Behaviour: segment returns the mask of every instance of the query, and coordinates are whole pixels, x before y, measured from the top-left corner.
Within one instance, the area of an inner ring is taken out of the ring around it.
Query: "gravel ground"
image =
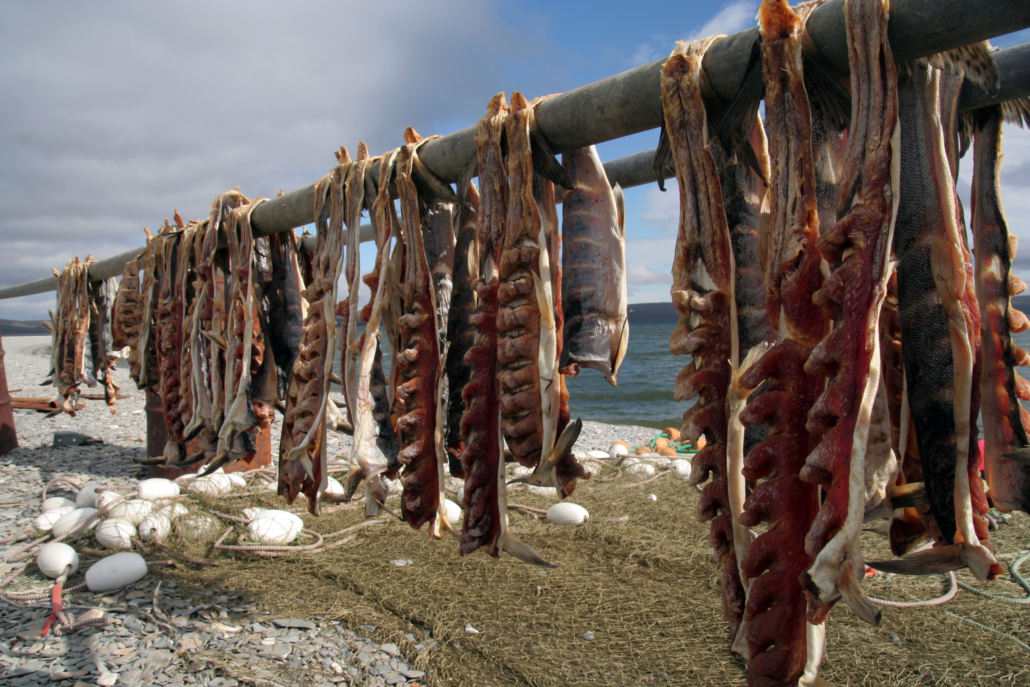
[[[219,589],[210,589],[198,595],[185,595],[171,576],[157,568],[133,586],[102,596],[86,591],[65,594],[65,605],[76,617],[90,608],[102,608],[110,622],[106,627],[81,630],[64,637],[41,638],[40,630],[51,609],[48,601],[16,602],[0,597],[0,683],[17,687],[46,683],[70,687],[97,684],[231,687],[240,683],[222,670],[209,666],[204,657],[216,655],[223,664],[245,666],[249,684],[288,685],[420,685],[423,673],[409,668],[396,644],[377,644],[361,634],[375,632],[375,627],[348,628],[337,623],[272,617],[270,612]],[[51,419],[33,411],[14,411],[20,447],[0,461],[0,538],[26,529],[38,512],[45,483],[59,476],[84,484],[97,481],[112,487],[129,487],[142,473],[132,458],[146,455],[145,394],[134,387],[124,361],[115,376],[125,398],[118,400],[118,413],[112,416],[103,400],[89,400],[75,418],[63,414]],[[15,397],[51,397],[54,388],[38,386],[47,373],[49,337],[10,337],[5,340],[7,381]],[[576,449],[606,451],[615,440],[624,440],[632,446],[655,437],[655,429],[585,422]],[[6,563],[6,558],[21,545],[7,546],[0,579],[25,568],[4,592],[44,592],[51,586],[32,562]],[[58,430],[69,430],[100,438],[103,444],[52,449],[53,433]],[[349,449],[350,437],[331,434],[329,452]],[[272,446],[277,446],[282,419],[277,415],[272,430]],[[47,495],[69,496],[58,484]],[[81,581],[81,570],[68,585]],[[99,386],[84,393],[103,393]],[[448,479],[450,489],[461,483]],[[171,623],[157,622],[165,614]]]

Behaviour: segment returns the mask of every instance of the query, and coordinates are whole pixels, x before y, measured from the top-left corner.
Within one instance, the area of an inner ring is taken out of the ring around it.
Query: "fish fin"
[[[227,345],[223,337],[219,333],[206,331],[201,330],[201,333],[210,341],[224,351],[226,349]]]
[[[927,59],[931,65],[950,74],[960,74],[981,88],[985,93],[993,95],[998,91],[1000,84],[1000,77],[997,65],[993,57],[991,45],[985,40],[932,55]]]
[[[965,290],[965,272],[963,258],[955,246],[942,236],[934,236],[931,246],[931,265],[933,273],[946,308],[948,303],[960,300]]]
[[[1021,448],[1009,453],[1003,454],[1002,457],[1007,458],[1016,462],[1028,465],[1030,465],[1030,447]]]
[[[666,173],[671,171],[674,175],[673,158],[673,154],[669,138],[664,120],[663,120],[660,131],[659,143],[656,149],[652,164],[652,168],[659,188],[662,192],[666,191],[665,185]]]
[[[963,557],[960,545],[949,545],[945,546],[937,546],[931,549],[910,554],[903,558],[886,561],[868,562],[867,566],[883,572],[906,575],[926,575],[950,572],[966,567],[966,562]]]
[[[546,561],[531,547],[518,540],[509,530],[505,535],[503,544],[501,548],[510,555],[524,562],[548,568],[556,568],[559,566]]]
[[[535,126],[530,129],[531,152],[534,174],[541,176],[567,190],[572,190],[574,186],[568,174],[561,163],[557,159],[544,135]]]
[[[142,465],[154,465],[161,464],[165,462],[165,458],[162,454],[161,456],[139,458],[141,457],[134,457],[133,460],[136,463]]]
[[[1005,122],[1024,128],[1030,129],[1030,98],[1026,97],[1008,101],[1001,104],[1002,114]]]
[[[969,546],[965,543],[959,544],[962,559],[970,571],[976,578],[982,582],[986,582],[992,579],[991,568],[997,564],[997,560],[992,554],[989,549],[982,545],[976,546]]]
[[[811,103],[821,109],[829,121],[838,125],[840,131],[845,131],[849,128],[852,108],[851,95],[838,78],[829,64],[816,49],[804,51],[804,83]]]
[[[305,471],[308,477],[314,482],[315,480],[312,461],[305,451],[300,458],[299,461],[301,465]]]
[[[914,482],[901,485],[897,485],[889,487],[888,491],[890,498],[891,506],[896,509],[899,508],[910,508],[927,507],[930,505],[928,496],[924,482]]]
[[[564,455],[570,451],[581,433],[583,424],[581,418],[578,418],[567,425],[557,440],[549,458],[555,463]]]
[[[752,45],[751,53],[740,88],[726,110],[719,128],[719,137],[725,152],[736,160],[745,162],[762,180],[766,185],[768,184],[750,140],[752,129],[756,125],[758,110],[765,93],[760,41],[756,39]]]
[[[620,233],[623,238],[625,237],[625,225],[626,213],[624,192],[621,186],[617,182],[612,189],[617,213],[617,219]]]
[[[628,317],[623,321],[620,333],[617,340],[616,349],[613,354],[609,382],[613,387],[617,386],[617,375],[623,361],[628,351],[629,331],[629,324]],[[575,371],[578,375],[578,365]]]
[[[854,570],[854,559],[846,559],[841,567],[837,579],[837,587],[846,603],[859,618],[875,627],[879,627],[882,617],[881,609],[876,608],[862,590]]]
[[[441,511],[438,516],[443,530],[461,540],[461,535],[451,524],[446,517],[446,510],[441,506]]]

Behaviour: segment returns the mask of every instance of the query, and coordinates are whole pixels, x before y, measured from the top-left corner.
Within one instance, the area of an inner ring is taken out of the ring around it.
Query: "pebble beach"
[[[0,683],[14,686],[52,684],[63,687],[139,685],[232,687],[240,683],[223,666],[244,665],[249,678],[243,684],[292,685],[422,685],[423,672],[412,669],[396,644],[372,641],[373,626],[346,627],[337,621],[281,617],[219,587],[188,594],[176,582],[174,569],[153,566],[145,578],[127,588],[101,595],[85,590],[64,594],[65,607],[75,616],[99,608],[111,622],[106,627],[82,629],[63,637],[41,637],[41,628],[50,611],[49,600],[26,602],[0,598]],[[133,458],[146,456],[145,395],[130,381],[124,360],[115,375],[121,393],[114,416],[102,400],[85,400],[86,407],[74,417],[23,410],[14,411],[19,447],[0,460],[0,539],[28,529],[39,512],[44,485],[56,478],[126,489],[145,476]],[[14,397],[51,397],[54,387],[39,385],[47,372],[49,337],[10,337],[4,340],[8,385]],[[617,440],[632,446],[651,440],[658,431],[653,428],[585,422],[576,449],[606,451]],[[3,593],[47,593],[52,583],[39,573],[33,561],[6,562],[23,543],[1,546],[0,580],[12,578]],[[54,432],[67,429],[101,440],[94,445],[52,448]],[[330,453],[349,450],[349,437],[330,434]],[[46,496],[74,496],[60,483],[53,485]],[[272,429],[272,445],[277,447],[281,418],[277,413]],[[80,583],[81,571],[67,585]],[[83,393],[103,392],[83,387]],[[285,571],[290,560],[281,559]]]

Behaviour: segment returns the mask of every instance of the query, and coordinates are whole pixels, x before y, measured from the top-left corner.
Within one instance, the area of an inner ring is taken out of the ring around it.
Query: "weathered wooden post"
[[[5,364],[5,353],[2,342],[2,334],[0,334],[0,456],[6,455],[18,445],[12,407],[12,400],[8,388]]]

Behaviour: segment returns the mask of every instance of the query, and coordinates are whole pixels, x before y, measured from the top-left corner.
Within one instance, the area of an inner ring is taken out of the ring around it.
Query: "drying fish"
[[[147,239],[146,245],[139,259],[144,278],[140,288],[141,294],[139,304],[139,330],[135,337],[135,342],[129,356],[130,376],[137,384],[137,388],[153,390],[157,384],[156,356],[153,325],[154,314],[156,307],[156,295],[157,281],[156,277],[158,248],[161,244],[148,229],[144,228]]]
[[[313,273],[302,294],[308,304],[299,351],[290,381],[280,445],[278,492],[291,504],[302,491],[307,498],[309,512],[318,513],[319,497],[327,486],[326,457],[326,418],[335,342],[336,330],[334,319],[337,299],[337,284],[341,273],[343,252],[344,190],[349,164],[341,164],[316,184],[315,209],[317,240],[313,255]]]
[[[141,309],[142,299],[140,292],[139,269],[139,259],[134,259],[125,264],[112,307],[111,324],[111,330],[113,350],[119,351],[128,346],[134,350],[138,344],[142,315]]]
[[[343,318],[339,338],[343,395],[346,403],[348,421],[353,428],[357,423],[354,408],[360,351],[356,339],[356,327],[358,323],[358,309],[360,274],[360,220],[364,205],[366,176],[373,162],[363,141],[358,145],[357,158],[350,166],[345,185],[345,224],[347,231],[347,246],[345,260],[345,278],[348,285],[348,297],[338,305],[337,314]],[[340,159],[341,164],[350,161],[341,154]]]
[[[177,278],[178,297],[183,303],[184,313],[181,328],[181,344],[179,354],[179,362],[180,398],[178,406],[179,419],[176,424],[180,431],[174,439],[181,444],[188,440],[187,429],[191,424],[199,401],[196,385],[193,347],[197,344],[198,334],[197,326],[200,302],[196,289],[197,275],[204,233],[203,226],[196,222],[191,222],[183,231],[180,252],[180,267]]]
[[[768,437],[752,448],[744,460],[742,476],[756,483],[738,519],[745,527],[768,526],[749,546],[739,568],[748,585],[745,615],[749,680],[755,683],[812,684],[822,657],[824,628],[807,624],[805,593],[798,579],[811,560],[804,547],[804,537],[819,507],[818,490],[797,477],[816,440],[805,428],[806,415],[825,385],[821,376],[805,373],[804,362],[827,331],[825,315],[811,300],[822,284],[824,262],[816,244],[819,232],[815,119],[815,94],[809,95],[809,66],[817,57],[806,50],[805,22],[814,5],[799,6],[796,13],[784,1],[766,0],[759,9],[761,44],[761,77],[764,84],[769,156],[769,228],[761,243],[768,323],[777,333],[777,343],[765,352],[756,347],[752,355],[759,361],[745,360],[734,377],[733,397],[764,386],[758,397],[752,398],[739,416],[743,425],[768,425]],[[758,107],[755,101],[740,120],[746,123]]]
[[[184,426],[179,410],[181,395],[180,356],[183,337],[182,327],[184,314],[181,286],[184,279],[182,274],[189,262],[188,247],[183,246],[183,233],[174,230],[166,220],[160,237],[156,275],[157,286],[154,330],[159,378],[159,391],[168,437],[163,453],[166,463],[170,465],[180,462],[183,457],[182,439]]]
[[[461,461],[467,478],[464,491],[464,512],[460,549],[463,556],[480,549],[497,558],[503,550],[525,562],[547,565],[539,555],[508,531],[506,489],[504,479],[504,441],[501,430],[500,384],[497,349],[498,269],[506,228],[509,194],[508,173],[502,151],[508,108],[503,93],[498,93],[489,103],[486,114],[477,125],[476,142],[481,196],[477,215],[474,254],[478,255],[477,276],[473,282],[477,300],[476,313],[470,317],[475,333],[474,342],[465,357],[470,369],[470,377],[462,392],[465,410],[461,420],[461,438],[464,445]]]
[[[352,459],[353,466],[345,481],[344,499],[349,499],[361,483],[365,485],[366,517],[377,516],[388,492],[381,473],[396,472],[400,467],[398,456],[399,448],[396,435],[390,420],[389,405],[379,343],[381,320],[385,295],[393,276],[385,259],[388,255],[391,237],[397,227],[393,224],[392,203],[389,193],[389,182],[396,150],[381,158],[379,188],[372,208],[371,219],[376,232],[377,254],[374,270],[365,278],[365,283],[374,287],[368,317],[363,319],[367,324],[364,334],[359,338],[360,360],[355,398],[355,420]],[[366,194],[375,189],[374,185],[366,184]]]
[[[457,228],[454,257],[453,277],[453,287],[448,316],[447,339],[449,343],[445,369],[448,386],[448,402],[445,441],[451,475],[465,479],[467,476],[461,462],[461,456],[465,447],[460,427],[461,419],[467,407],[462,397],[462,393],[471,376],[471,366],[464,358],[475,343],[476,328],[471,319],[477,309],[477,299],[473,285],[479,274],[479,257],[476,239],[479,205],[479,192],[470,180],[461,196],[456,224]]]
[[[397,421],[403,491],[401,501],[401,514],[415,530],[430,522],[429,534],[433,538],[440,538],[447,522],[443,507],[443,458],[439,400],[441,362],[436,297],[423,239],[419,207],[419,196],[413,176],[414,150],[418,143],[410,143],[401,148],[397,156],[396,185],[401,204],[401,227],[407,251],[402,287],[402,313],[398,319],[401,348],[397,358],[398,372],[396,395],[402,413]]]
[[[271,253],[271,242],[269,237],[254,238],[252,282],[254,293],[254,316],[255,320],[251,378],[249,390],[253,413],[255,417],[254,428],[257,433],[269,430],[274,416],[274,408],[280,403],[279,394],[280,366],[274,355],[274,351],[268,344],[270,313],[268,309],[267,293],[275,277]]]
[[[837,316],[837,326],[812,352],[804,368],[808,373],[824,375],[832,380],[809,413],[808,430],[824,437],[801,471],[801,478],[824,488],[825,498],[806,539],[806,550],[816,558],[801,579],[812,596],[811,620],[821,623],[836,600],[842,597],[860,617],[876,626],[881,614],[861,592],[857,578],[865,569],[859,541],[868,503],[883,500],[887,483],[893,483],[896,470],[885,389],[881,386],[880,313],[891,274],[890,255],[897,204],[899,164],[897,121],[897,80],[887,35],[888,15],[884,0],[851,0],[846,4],[852,99],[855,107],[849,132],[849,149],[839,187],[838,222],[824,230],[818,246],[834,271],[815,295],[815,302]]]
[[[62,411],[75,417],[80,383],[86,382],[93,387],[96,383],[93,368],[92,352],[89,343],[90,315],[90,299],[88,275],[89,266],[94,262],[90,254],[84,261],[74,258],[68,262],[63,272],[53,271],[58,278],[58,292],[55,315],[51,313],[52,324],[51,367],[47,383],[56,382],[58,393],[62,400],[61,407],[53,415]]]
[[[979,579],[987,579],[1000,571],[988,547],[983,545],[988,530],[973,506],[983,497],[973,460],[979,459],[975,442],[971,440],[972,384],[976,350],[971,330],[980,325],[971,280],[967,275],[965,247],[960,229],[953,180],[940,121],[939,83],[941,73],[923,60],[899,69],[899,94],[901,125],[901,159],[900,200],[893,247],[898,260],[898,293],[907,384],[907,393],[929,505],[922,520],[938,544],[960,543],[958,547],[941,547],[941,556],[961,550],[963,560]]]
[[[580,367],[594,368],[600,371],[611,385],[616,386],[617,374],[628,347],[627,290],[625,260],[625,202],[621,188],[610,186],[595,148],[591,147],[563,153],[563,165],[574,187],[565,194],[563,205],[563,279],[561,291],[564,345],[558,366],[570,376],[576,376]]]
[[[677,376],[674,396],[678,401],[700,396],[696,404],[684,413],[682,436],[694,441],[704,434],[708,443],[694,458],[690,483],[697,485],[712,478],[705,486],[698,507],[698,518],[709,522],[715,559],[723,565],[723,612],[735,634],[741,626],[745,597],[734,547],[734,529],[727,488],[727,429],[726,398],[732,366],[738,364],[738,328],[734,290],[734,259],[717,167],[710,150],[711,143],[705,100],[706,83],[700,63],[715,37],[687,44],[680,42],[663,67],[661,85],[665,126],[661,148],[668,150],[675,165],[680,197],[679,229],[674,253],[672,299],[680,320],[670,339],[670,354],[690,355],[694,358]]]
[[[556,325],[558,255],[551,252],[557,247],[557,222],[552,181],[534,176],[534,162],[538,159],[553,159],[545,141],[536,131],[533,108],[517,91],[512,98],[512,108],[506,122],[508,150],[508,174],[511,187],[498,270],[498,372],[501,388],[501,425],[504,436],[516,460],[525,466],[535,467],[530,483],[554,485],[553,468],[560,456],[554,453],[558,432],[561,385],[558,368],[558,337]],[[566,188],[570,185],[562,169],[559,177]]]
[[[298,354],[303,331],[304,301],[300,294],[304,286],[298,260],[298,239],[294,231],[276,233],[269,237],[272,269],[272,280],[265,291],[265,309],[268,314],[269,324],[267,336],[268,344],[273,352],[278,373],[277,396],[281,401],[286,398],[293,366]]]
[[[116,294],[117,284],[114,278],[90,284],[91,298],[89,336],[96,381],[104,383],[104,397],[113,415],[115,411],[115,401],[119,388],[114,379],[114,372],[118,364],[118,357],[114,350],[110,325],[114,299]]]
[[[975,132],[974,169],[971,212],[976,261],[976,290],[984,322],[981,330],[983,365],[980,383],[984,432],[985,464],[990,496],[995,506],[1003,511],[1020,510],[1030,512],[1030,461],[1013,459],[1011,454],[1026,455],[1030,446],[1030,417],[1020,399],[1030,399],[1030,386],[1013,367],[1030,363],[1030,356],[1012,342],[1012,334],[1027,330],[1030,325],[1025,315],[1011,305],[1011,298],[1025,290],[1025,284],[1010,272],[1016,249],[1016,237],[1010,234],[999,190],[1003,108],[1010,109],[1005,119],[1022,126],[1024,122],[1030,127],[1030,102],[1024,99],[1001,106],[992,106],[975,111],[971,118]]]

